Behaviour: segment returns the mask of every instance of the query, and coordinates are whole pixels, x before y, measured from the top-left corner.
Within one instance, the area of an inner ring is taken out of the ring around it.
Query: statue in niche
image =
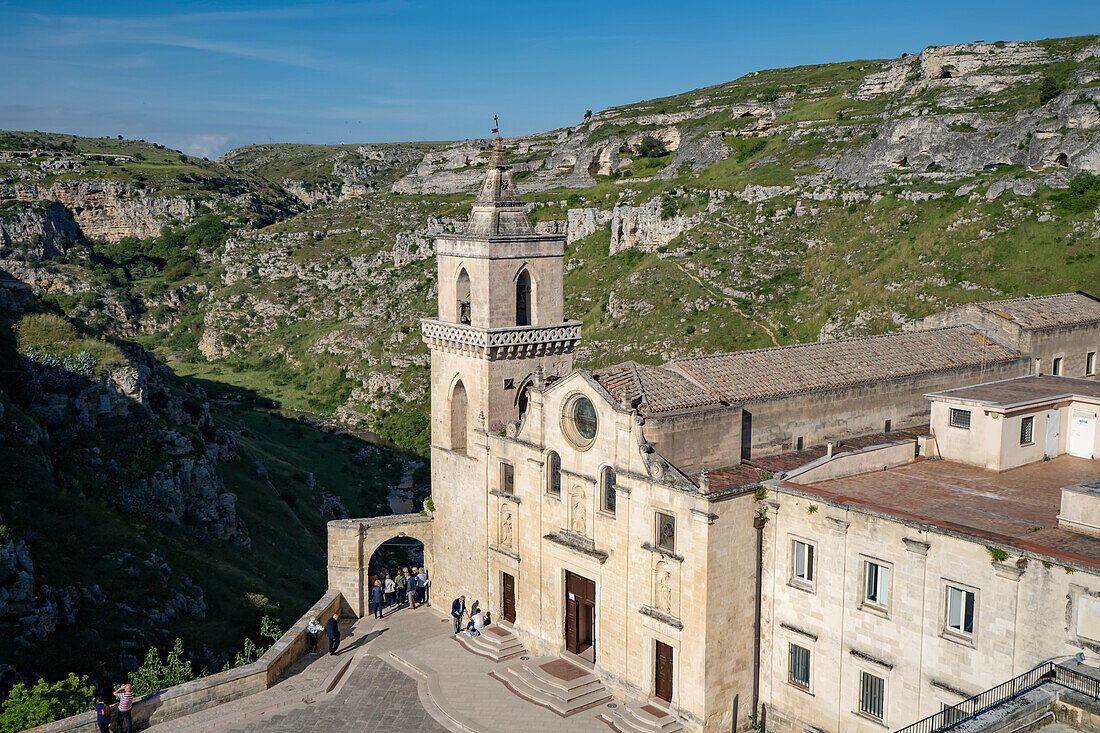
[[[570,529],[574,532],[581,535],[585,535],[585,527],[586,523],[585,510],[585,499],[583,491],[579,487],[575,487],[571,493],[571,518]]]
[[[512,518],[511,513],[506,507],[502,507],[500,530],[500,546],[507,548],[512,548],[513,539]]]
[[[656,580],[655,605],[658,610],[671,616],[672,614],[672,597],[673,593],[672,582],[672,576],[667,564],[662,561],[657,564],[656,569]]]

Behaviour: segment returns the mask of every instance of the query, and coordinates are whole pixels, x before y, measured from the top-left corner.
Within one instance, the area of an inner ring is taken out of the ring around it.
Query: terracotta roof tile
[[[614,398],[621,401],[624,394],[633,406],[643,415],[650,415],[704,407],[721,406],[723,402],[719,396],[697,385],[682,375],[664,368],[638,364],[634,362],[625,362],[594,371],[593,376]]]
[[[820,342],[686,358],[665,365],[732,403],[976,365],[1019,359],[1020,355],[969,326],[953,327],[905,332],[827,342]]]
[[[1012,321],[1025,330],[1031,330],[1096,321],[1100,321],[1100,301],[1082,293],[1078,292],[977,303],[973,304],[981,309]]]

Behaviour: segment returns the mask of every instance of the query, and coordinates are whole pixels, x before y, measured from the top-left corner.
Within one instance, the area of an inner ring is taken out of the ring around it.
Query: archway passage
[[[450,446],[452,450],[465,453],[467,448],[468,410],[468,398],[464,384],[459,380],[453,389],[450,406]]]
[[[520,274],[516,282],[516,326],[527,326],[531,325],[531,298],[532,288],[530,275],[525,268]]]
[[[370,556],[368,563],[367,602],[371,602],[375,580],[380,583],[384,592],[388,586],[386,578],[394,580],[394,591],[385,594],[384,604],[386,608],[411,602],[407,589],[408,578],[412,578],[418,593],[417,603],[425,602],[424,592],[419,589],[424,584],[416,582],[420,567],[425,569],[429,575],[432,570],[427,567],[424,544],[420,540],[410,536],[399,536],[387,540],[379,545]],[[408,576],[404,575],[407,569]]]

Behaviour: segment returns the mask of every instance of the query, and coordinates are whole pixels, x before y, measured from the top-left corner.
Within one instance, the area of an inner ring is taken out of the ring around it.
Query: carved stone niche
[[[569,529],[573,532],[582,536],[586,536],[586,500],[584,488],[579,485],[574,485],[570,490],[569,519]]]
[[[503,548],[511,550],[514,546],[514,537],[515,533],[514,522],[512,511],[512,507],[506,503],[502,503],[499,508],[498,545]]]
[[[665,560],[659,560],[654,565],[652,607],[658,611],[674,618],[679,617],[679,584],[678,573],[679,569],[675,564]]]

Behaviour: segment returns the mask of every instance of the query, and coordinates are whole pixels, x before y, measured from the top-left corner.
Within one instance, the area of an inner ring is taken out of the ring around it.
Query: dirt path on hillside
[[[673,264],[682,272],[711,294],[727,302],[733,310],[765,332],[771,340],[775,346],[780,346],[772,329],[754,318],[740,309],[734,299],[715,289],[704,282],[694,274],[689,271],[678,262],[674,261]]]

